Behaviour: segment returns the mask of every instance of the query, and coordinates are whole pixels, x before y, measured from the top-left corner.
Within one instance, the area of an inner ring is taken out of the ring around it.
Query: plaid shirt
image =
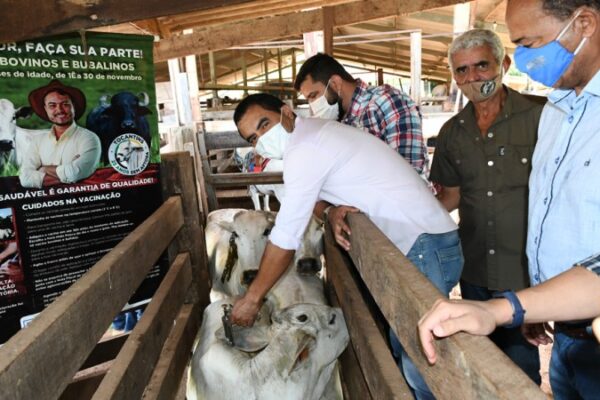
[[[386,84],[378,87],[371,87],[357,78],[357,86],[353,94],[349,109],[341,122],[367,131],[384,141],[406,159],[426,181],[429,174],[429,167],[427,149],[423,138],[421,126],[421,115],[418,108],[406,94]]]
[[[596,254],[596,255],[590,257],[576,264],[580,265],[597,274],[600,276],[600,254]]]

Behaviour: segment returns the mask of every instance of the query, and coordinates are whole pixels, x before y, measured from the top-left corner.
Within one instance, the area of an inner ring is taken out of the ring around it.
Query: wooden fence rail
[[[422,353],[416,330],[418,320],[442,295],[426,278],[364,214],[349,214],[349,223],[352,231],[350,255],[357,270],[384,316],[399,338],[408,354],[421,372],[433,393],[439,399],[546,399],[544,393],[503,353],[485,337],[477,337],[462,333],[438,342],[437,347],[439,354],[437,363],[433,366],[429,365]],[[353,315],[348,318],[352,339],[363,336],[364,324],[355,324],[351,321],[361,315]],[[388,398],[373,393],[386,393],[387,388],[366,379],[374,398]],[[330,239],[326,248],[330,255],[333,245]],[[338,287],[337,279],[335,271],[333,282]],[[354,314],[354,305],[347,308]],[[362,349],[356,350],[359,360]],[[362,367],[366,374],[365,367],[370,368],[363,363]]]

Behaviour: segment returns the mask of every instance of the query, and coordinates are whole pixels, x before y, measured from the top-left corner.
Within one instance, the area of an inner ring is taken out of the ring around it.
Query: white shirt
[[[600,161],[600,71],[593,77],[577,97],[575,90],[556,90],[552,92],[541,116],[537,142],[532,161],[532,171],[530,176],[529,219],[527,250],[530,278],[533,286],[559,274],[600,251]]]
[[[57,166],[56,171],[60,181],[64,183],[73,183],[89,177],[95,171],[101,155],[101,145],[98,136],[92,132],[73,123],[57,141],[52,128],[46,133],[32,138],[31,146],[26,150],[20,170],[19,178],[22,186],[28,188],[41,188],[45,174],[38,170],[41,166]]]
[[[456,230],[457,226],[420,177],[405,159],[379,139],[356,128],[332,121],[297,117],[294,131],[283,156],[285,196],[270,236],[271,242],[283,249],[297,249],[316,202],[321,199],[335,205],[350,205],[358,208],[406,255],[418,236],[423,233],[438,234]]]

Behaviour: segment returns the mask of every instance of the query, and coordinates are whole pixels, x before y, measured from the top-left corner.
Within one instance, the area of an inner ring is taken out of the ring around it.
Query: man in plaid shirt
[[[345,124],[357,127],[370,133],[384,141],[406,159],[426,181],[428,177],[428,156],[421,129],[421,117],[418,107],[406,94],[388,85],[373,87],[358,79],[354,79],[339,62],[329,55],[319,53],[305,61],[298,73],[293,86],[308,100],[312,116],[337,120]]]

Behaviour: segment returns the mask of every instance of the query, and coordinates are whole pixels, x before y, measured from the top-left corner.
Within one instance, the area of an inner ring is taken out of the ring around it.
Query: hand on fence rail
[[[461,331],[478,335],[487,335],[494,331],[497,324],[506,323],[506,314],[511,319],[511,306],[505,300],[491,300],[485,302],[439,299],[434,305],[420,320],[418,326],[421,343],[426,357],[429,363],[434,364],[437,358],[434,343],[435,339],[446,337]]]
[[[351,235],[351,230],[346,220],[346,215],[349,213],[357,213],[361,211],[355,207],[347,206],[339,206],[337,207],[331,207],[326,216],[332,227],[335,239],[340,246],[348,252],[350,249],[350,241],[343,234]]]

